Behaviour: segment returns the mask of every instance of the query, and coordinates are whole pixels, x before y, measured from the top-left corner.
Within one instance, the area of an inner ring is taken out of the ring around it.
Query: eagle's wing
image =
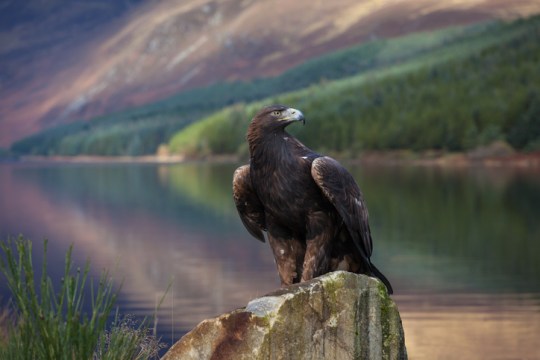
[[[341,217],[362,257],[368,267],[371,268],[371,263],[369,259],[372,253],[372,240],[368,220],[368,211],[359,188],[351,174],[335,160],[329,157],[319,157],[312,162],[311,173],[315,182],[322,191],[324,195],[333,205]]]
[[[244,225],[250,234],[264,243],[265,241],[262,231],[266,231],[264,208],[252,187],[250,175],[250,165],[245,165],[240,167],[234,172],[233,181],[233,196],[235,204],[241,219]]]

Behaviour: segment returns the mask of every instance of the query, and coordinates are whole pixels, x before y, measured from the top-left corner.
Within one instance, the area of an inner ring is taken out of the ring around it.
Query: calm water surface
[[[98,277],[102,269],[111,269],[117,282],[123,281],[119,304],[122,312],[139,316],[152,315],[157,303],[171,284],[159,311],[157,327],[160,336],[169,345],[202,320],[245,305],[251,299],[273,290],[280,286],[269,247],[250,237],[241,225],[231,199],[231,179],[235,166],[199,163],[174,165],[110,164],[16,164],[0,164],[0,237],[22,234],[34,240],[36,262],[41,262],[41,239],[49,239],[49,263],[53,274],[59,278],[62,272],[65,251],[73,243],[75,263],[82,265],[90,258],[93,277]],[[361,167],[349,165],[363,191],[369,208],[374,242],[374,261],[392,282],[405,329],[406,342],[411,359],[540,359],[540,348],[537,344],[540,328],[540,172],[515,169],[465,169]],[[3,280],[0,284],[0,298],[5,301],[9,297]]]

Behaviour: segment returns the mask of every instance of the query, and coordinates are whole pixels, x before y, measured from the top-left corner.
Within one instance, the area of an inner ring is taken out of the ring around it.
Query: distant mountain
[[[290,1],[282,0],[250,0],[121,1],[91,0],[82,1],[48,0],[4,1],[0,6],[0,146],[7,146],[18,139],[54,125],[111,112],[160,99],[180,91],[224,80],[236,80],[275,75],[312,57],[368,40],[495,18],[508,18],[540,12],[540,3],[535,0],[459,0],[437,3],[430,0],[398,0],[378,1],[338,0],[330,2],[307,0]]]

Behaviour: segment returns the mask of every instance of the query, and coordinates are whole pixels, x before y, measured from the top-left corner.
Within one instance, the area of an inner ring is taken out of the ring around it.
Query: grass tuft
[[[83,269],[75,268],[72,259],[72,245],[66,253],[63,279],[59,290],[54,289],[52,280],[47,273],[47,241],[44,242],[44,253],[40,279],[36,279],[32,258],[32,242],[20,236],[15,242],[10,239],[0,242],[0,271],[6,279],[8,287],[11,292],[11,303],[14,321],[10,320],[8,314],[4,315],[8,335],[0,339],[0,359],[55,359],[147,359],[156,357],[161,345],[149,332],[145,321],[135,328],[132,320],[119,320],[118,312],[111,329],[107,331],[107,323],[117,298],[112,279],[107,271],[103,272],[97,285],[88,276],[90,268],[88,261]],[[85,302],[88,298],[92,299],[90,311],[85,312]],[[86,293],[90,288],[90,296]]]
[[[159,342],[157,338],[151,334],[150,329],[147,327],[145,322],[137,324],[130,315],[120,318],[117,314],[114,325],[111,329],[103,333],[101,337],[94,356],[94,360],[105,360],[124,359],[141,360],[145,359],[158,358],[160,349],[164,348],[164,344]]]

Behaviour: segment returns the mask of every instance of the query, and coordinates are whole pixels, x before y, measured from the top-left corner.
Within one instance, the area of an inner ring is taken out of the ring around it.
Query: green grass
[[[107,330],[107,323],[114,306],[117,296],[112,280],[108,273],[104,272],[97,283],[87,277],[90,269],[88,261],[83,269],[75,269],[71,258],[72,246],[68,251],[65,258],[65,267],[60,289],[54,289],[52,280],[47,273],[47,242],[44,243],[43,263],[39,280],[34,269],[32,255],[32,242],[21,237],[14,241],[9,240],[1,242],[0,271],[6,279],[8,288],[11,292],[11,302],[14,322],[8,322],[8,336],[0,341],[0,359],[48,359],[52,360],[65,359],[147,359],[156,357],[161,345],[149,332],[144,322],[137,326],[117,315],[111,329]],[[84,312],[85,301],[92,305],[89,313]]]

